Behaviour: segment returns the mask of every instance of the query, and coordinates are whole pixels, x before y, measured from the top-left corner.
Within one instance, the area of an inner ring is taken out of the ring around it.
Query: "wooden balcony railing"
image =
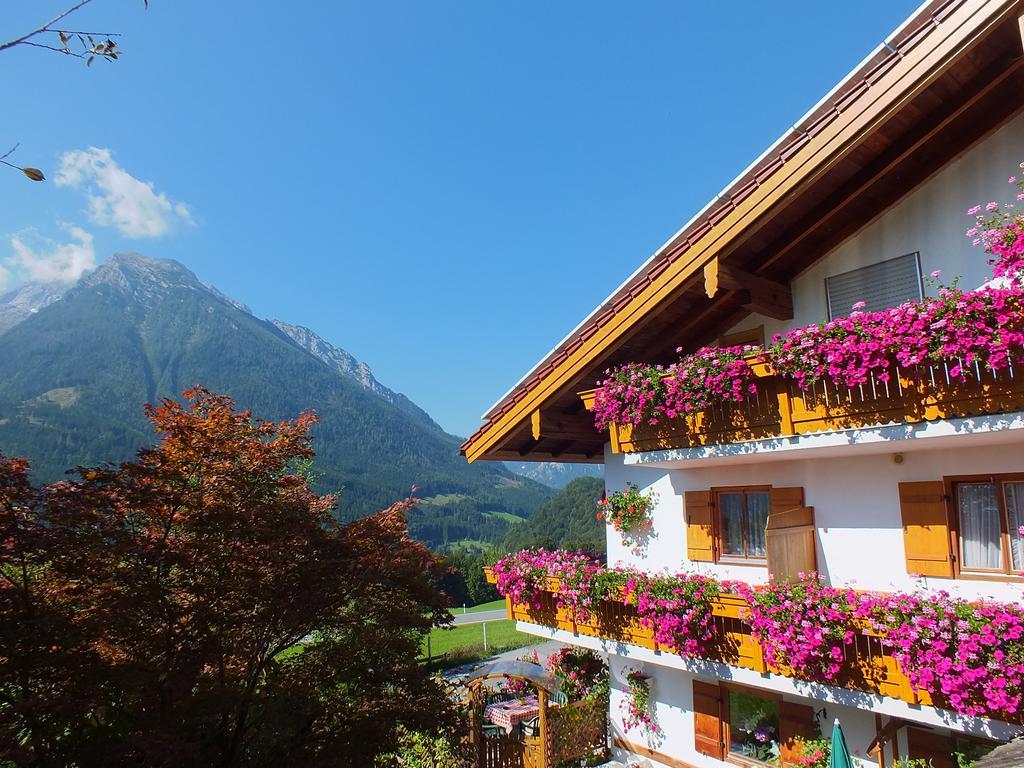
[[[954,363],[922,365],[908,371],[899,367],[889,368],[890,380],[884,382],[876,375],[860,387],[842,387],[823,380],[806,392],[791,381],[776,375],[763,363],[754,364],[758,392],[740,403],[718,402],[706,410],[654,426],[644,425],[613,424],[610,429],[612,452],[633,452],[723,444],[844,429],[1006,413],[1024,409],[1024,361],[1017,360],[1016,364],[994,373],[977,366],[965,366],[966,380],[950,376]],[[595,390],[579,393],[588,409],[593,406]]]
[[[540,609],[506,600],[508,618],[552,628],[669,653],[674,651],[656,644],[651,630],[641,626],[636,608],[619,602],[604,601],[588,622],[575,621],[568,610],[558,608],[554,593],[558,586],[558,579],[549,579],[549,590],[542,593]],[[865,627],[859,631],[853,644],[846,646],[840,679],[831,685],[903,700],[914,705],[933,705],[928,692],[915,690],[900,669],[898,663],[884,648],[880,637]],[[716,602],[712,613],[720,635],[713,656],[710,660],[763,673],[770,673],[796,678],[792,669],[768,664],[761,646],[741,617],[746,602],[738,595],[722,594]],[[496,579],[490,569],[484,569],[489,582],[496,583]]]

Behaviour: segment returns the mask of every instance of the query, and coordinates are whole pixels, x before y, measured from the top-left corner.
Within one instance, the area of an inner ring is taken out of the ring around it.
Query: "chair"
[[[526,737],[536,737],[540,735],[540,720],[539,715],[520,723],[523,735]]]

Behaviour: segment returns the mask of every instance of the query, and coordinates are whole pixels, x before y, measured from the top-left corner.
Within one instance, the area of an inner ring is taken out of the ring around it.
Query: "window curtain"
[[[770,509],[770,497],[769,493],[756,492],[747,495],[748,530],[748,556],[755,557],[766,557],[766,545],[765,534],[768,516]]]
[[[1002,568],[1000,515],[995,483],[965,483],[958,486],[958,496],[962,566],[969,569],[992,569],[997,570]]]
[[[744,555],[743,536],[744,497],[742,493],[724,493],[719,496],[719,501],[721,508],[722,534],[722,548],[723,554],[740,556]]]
[[[1008,520],[1009,537],[1011,543],[1010,547],[1013,569],[1018,572],[1024,570],[1024,539],[1019,530],[1024,524],[1024,482],[1006,482],[1004,486],[1004,494]]]

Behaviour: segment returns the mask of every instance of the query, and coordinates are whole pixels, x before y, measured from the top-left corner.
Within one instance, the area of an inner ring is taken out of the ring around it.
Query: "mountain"
[[[60,298],[67,291],[69,286],[62,284],[29,282],[0,295],[0,334],[12,327],[30,315],[42,309]]]
[[[271,320],[272,324],[284,333],[301,347],[343,375],[353,379],[366,389],[413,416],[428,421],[431,425],[440,428],[423,410],[404,395],[394,392],[377,381],[368,365],[360,361],[343,349],[334,346],[306,327],[289,324],[279,320]]]
[[[515,474],[532,479],[542,484],[555,489],[561,489],[574,479],[580,477],[603,477],[603,470],[600,465],[584,464],[571,464],[555,462],[506,462],[506,466]]]
[[[342,519],[363,516],[408,495],[415,484],[422,502],[410,520],[413,534],[435,547],[462,540],[496,542],[552,494],[551,490],[494,463],[467,464],[458,454],[459,438],[449,435],[406,399],[387,390],[383,394],[359,377],[344,373],[273,323],[258,319],[243,306],[203,283],[181,263],[120,253],[80,280],[61,299],[28,314],[0,336],[0,452],[30,458],[37,481],[57,480],[68,467],[124,460],[155,439],[141,407],[164,397],[180,398],[182,390],[196,383],[227,394],[262,418],[277,420],[314,408],[320,419],[313,432],[320,491],[340,491]],[[341,357],[343,352],[323,342],[321,351]]]
[[[600,478],[584,476],[572,480],[557,494],[539,506],[525,523],[510,529],[501,543],[501,548],[506,551],[514,551],[528,547],[586,549],[601,552],[606,550],[605,525],[596,519],[597,503],[604,490],[604,481]]]

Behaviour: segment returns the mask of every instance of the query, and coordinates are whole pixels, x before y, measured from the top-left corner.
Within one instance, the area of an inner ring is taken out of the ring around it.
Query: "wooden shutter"
[[[804,506],[804,493],[802,487],[793,487],[789,488],[779,487],[772,487],[770,490],[770,513],[773,514],[784,512]]]
[[[795,737],[799,736],[805,739],[817,739],[820,735],[820,731],[814,715],[814,709],[810,706],[783,701],[780,706],[780,758],[783,766],[798,765]]]
[[[777,581],[787,581],[796,579],[800,573],[808,574],[817,571],[814,514],[813,507],[798,507],[782,512],[772,512],[768,518],[766,530],[766,549],[769,574]]]
[[[907,732],[909,759],[925,759],[932,768],[957,768],[956,760],[952,755],[954,745],[952,739],[949,735],[930,730],[908,727]]]
[[[950,578],[954,576],[945,487],[942,481],[899,483],[899,494],[904,538],[907,573]]]
[[[685,491],[684,498],[686,525],[687,551],[688,559],[692,561],[714,562],[714,552],[713,522],[714,520],[713,495],[711,491]]]
[[[719,685],[706,683],[698,680],[693,680],[693,700],[695,747],[697,752],[720,760],[724,760],[725,748],[723,737],[722,710],[722,690]]]

